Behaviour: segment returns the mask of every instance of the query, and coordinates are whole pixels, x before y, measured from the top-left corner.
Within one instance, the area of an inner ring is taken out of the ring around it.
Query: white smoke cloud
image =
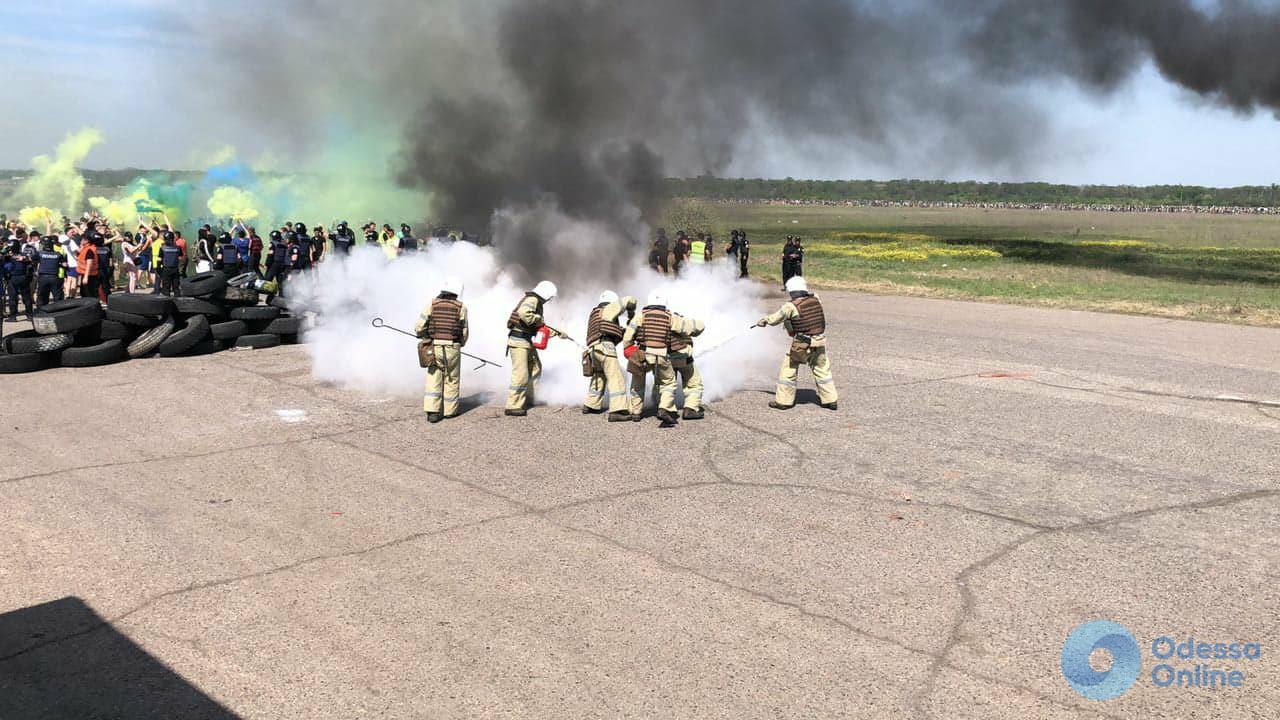
[[[380,250],[361,247],[348,258],[332,256],[308,278],[296,280],[290,293],[303,298],[322,315],[322,323],[307,336],[315,377],[348,389],[371,393],[411,396],[421,394],[426,372],[418,367],[413,339],[370,325],[374,317],[411,332],[422,309],[436,296],[446,276],[462,280],[471,330],[466,351],[507,366],[474,370],[476,362],[463,358],[462,396],[480,395],[483,402],[504,402],[509,380],[509,365],[505,359],[507,318],[527,288],[520,286],[492,248],[461,242],[430,241],[418,255],[389,260]],[[573,284],[556,276],[545,278],[559,284],[559,297],[545,307],[546,322],[583,342],[588,314],[604,289],[638,297],[641,307],[652,290],[662,288],[673,311],[704,321],[707,331],[695,341],[695,352],[712,351],[697,358],[706,386],[705,398],[712,402],[752,383],[770,385],[785,347],[782,332],[748,329],[770,306],[760,284],[736,280],[737,271],[724,259],[706,266],[689,265],[679,279],[657,275],[636,260],[635,270],[617,286]],[[567,341],[554,339],[541,355],[544,371],[537,402],[563,406],[582,404],[589,381],[581,375],[579,348]],[[565,267],[564,278],[581,277],[581,268]],[[578,227],[565,231],[579,234],[591,229]]]

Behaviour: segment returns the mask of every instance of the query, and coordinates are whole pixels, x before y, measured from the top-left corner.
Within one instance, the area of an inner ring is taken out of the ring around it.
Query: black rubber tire
[[[259,299],[259,293],[255,290],[245,288],[233,287],[228,287],[225,292],[222,301],[229,306],[257,306]]]
[[[257,274],[253,272],[246,272],[233,276],[227,280],[228,287],[240,287],[257,278]]]
[[[154,327],[160,324],[163,318],[158,316],[147,316],[121,312],[108,309],[106,312],[106,320],[113,321],[125,325],[137,328],[149,328]]]
[[[205,316],[197,314],[192,316],[187,319],[184,326],[171,333],[157,348],[158,353],[163,357],[173,357],[181,354],[209,336],[210,326]]]
[[[98,334],[99,340],[116,339],[127,340],[131,341],[134,337],[136,333],[136,326],[132,326],[110,319],[104,319],[100,325]]]
[[[164,317],[174,312],[174,300],[168,296],[149,293],[115,293],[108,297],[107,308],[114,311],[136,315]]]
[[[220,297],[227,285],[225,273],[215,270],[198,274],[188,278],[183,278],[180,282],[180,294],[184,296],[201,298]]]
[[[274,320],[282,314],[282,310],[274,306],[251,306],[249,307],[238,307],[231,310],[230,315],[231,319],[250,321],[267,321]]]
[[[235,320],[212,324],[210,330],[212,337],[218,340],[233,340],[248,333],[248,329],[245,321]]]
[[[301,336],[298,334],[281,334],[281,343],[284,345],[295,345],[301,343]]]
[[[154,353],[159,346],[175,329],[176,321],[170,316],[164,320],[161,324],[144,332],[128,345],[127,352],[130,358],[138,358]]]
[[[179,296],[173,299],[173,305],[178,313],[186,315],[201,315],[211,318],[218,319],[226,317],[227,312],[226,308],[217,303],[201,298]]]
[[[41,308],[36,309],[32,316],[32,324],[37,333],[46,335],[72,333],[98,322],[103,318],[103,311],[98,301],[91,298],[74,298],[50,303]]]
[[[129,356],[122,341],[117,339],[111,339],[92,346],[68,348],[61,353],[61,363],[63,367],[90,367],[110,364],[127,360]]]
[[[272,320],[266,321],[252,321],[248,323],[251,332],[255,333],[284,335],[289,334],[298,334],[301,329],[301,318],[289,315],[282,315]]]
[[[277,295],[270,297],[268,304],[296,314],[305,310],[305,305],[300,301]]]
[[[0,348],[4,353],[12,355],[57,352],[71,346],[75,340],[75,335],[68,333],[42,335],[33,331],[22,331],[3,338],[0,342]],[[80,331],[91,329],[92,327]]]
[[[102,333],[102,322],[77,330],[73,336],[73,346],[87,346],[99,344],[103,340]]]
[[[13,374],[33,372],[43,369],[49,365],[49,356],[38,353],[10,354],[0,353],[0,374]]]
[[[221,351],[224,347],[224,342],[210,337],[201,341],[181,355],[184,357],[189,357],[212,354]]]
[[[275,347],[281,344],[281,337],[278,335],[264,334],[254,334],[250,335],[243,335],[236,339],[234,347],[241,348],[265,349]]]

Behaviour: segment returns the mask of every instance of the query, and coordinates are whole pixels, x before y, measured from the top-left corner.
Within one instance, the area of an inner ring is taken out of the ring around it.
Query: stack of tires
[[[13,334],[0,342],[0,373],[30,372],[52,367],[88,367],[147,357],[173,357],[211,354],[227,348],[266,348],[298,342],[302,319],[288,311],[292,304],[282,298],[272,298],[270,304],[261,304],[258,291],[228,285],[224,274],[214,271],[181,280],[179,297],[134,293],[110,294],[105,312],[95,299],[71,299],[52,303],[36,311],[33,317],[34,330]]]

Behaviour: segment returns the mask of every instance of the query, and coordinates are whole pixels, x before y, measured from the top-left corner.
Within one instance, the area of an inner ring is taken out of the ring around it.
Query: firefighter
[[[782,363],[776,388],[775,399],[768,404],[771,409],[786,410],[795,405],[798,366],[806,363],[812,371],[821,407],[836,411],[838,397],[826,349],[826,321],[819,297],[808,292],[806,280],[798,275],[787,280],[786,287],[791,299],[776,312],[759,320],[757,327],[773,326],[783,323],[792,340],[791,348]]]
[[[588,395],[583,407],[583,414],[597,414],[605,412],[604,406],[607,398],[608,422],[630,421],[626,384],[618,359],[617,344],[622,341],[625,331],[619,319],[624,310],[633,317],[637,304],[636,298],[628,296],[620,299],[614,291],[605,291],[600,295],[598,305],[591,310],[588,321],[586,342],[592,369],[592,373]]]
[[[673,372],[681,386],[684,400],[682,414],[684,420],[698,420],[704,418],[702,399],[704,388],[700,373],[694,362],[693,338],[702,334],[705,329],[705,324],[697,320],[687,320],[678,330],[674,324],[668,348],[668,356]]]
[[[507,352],[511,359],[512,369],[505,415],[519,417],[527,416],[527,408],[533,405],[542,369],[537,350],[532,344],[533,335],[545,325],[543,318],[544,305],[556,297],[557,287],[549,281],[542,281],[524,295],[508,319],[507,328],[509,332]],[[553,336],[560,336],[558,332],[551,331]]]
[[[677,423],[675,400],[675,377],[668,354],[673,332],[688,335],[694,332],[696,322],[671,312],[667,307],[665,295],[660,291],[656,290],[650,293],[646,305],[627,329],[623,339],[623,346],[636,345],[628,365],[632,375],[629,403],[632,420],[639,421],[642,415],[647,373],[652,370],[658,394],[658,415],[663,427],[671,427]]]
[[[447,278],[442,285],[439,295],[422,311],[415,329],[417,336],[431,342],[431,354],[434,364],[428,368],[424,398],[424,408],[429,422],[436,423],[443,419],[455,417],[459,411],[461,351],[469,339],[469,327],[466,307],[461,300],[464,285],[457,278]]]

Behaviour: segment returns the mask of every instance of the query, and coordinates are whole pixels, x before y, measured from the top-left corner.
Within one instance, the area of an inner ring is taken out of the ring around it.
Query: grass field
[[[797,234],[805,238],[805,276],[819,286],[883,293],[960,298],[1280,326],[1280,217],[960,209],[920,209],[769,205],[763,204],[711,204],[721,228],[742,227],[751,237],[753,272],[763,277],[780,278],[780,254],[786,234]]]

